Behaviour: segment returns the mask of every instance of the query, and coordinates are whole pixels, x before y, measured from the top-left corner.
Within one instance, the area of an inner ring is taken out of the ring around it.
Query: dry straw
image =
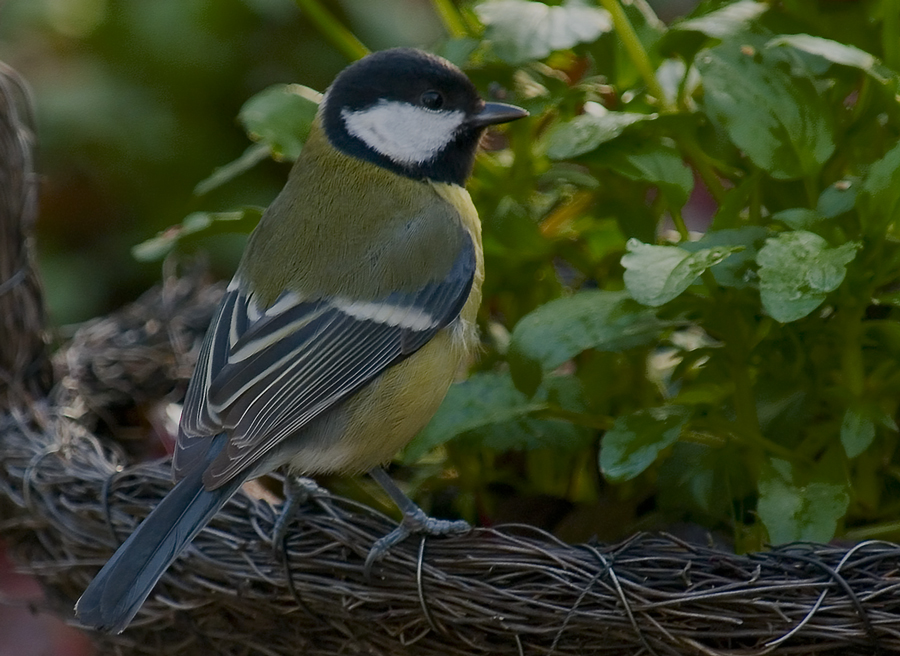
[[[372,542],[393,527],[390,520],[359,504],[321,491],[302,506],[281,553],[268,544],[276,512],[269,503],[238,493],[172,568],[131,626],[122,636],[96,636],[102,654],[408,654],[441,656],[479,654],[562,656],[623,655],[891,654],[900,653],[900,546],[869,541],[849,549],[799,543],[759,554],[737,555],[664,536],[639,535],[617,546],[567,545],[536,529],[520,526],[480,529],[459,537],[408,541],[390,552],[367,581],[362,566]],[[155,406],[182,391],[199,341],[221,289],[201,285],[195,277],[173,278],[124,310],[84,327],[56,357],[56,384],[48,394],[40,290],[28,258],[27,238],[35,214],[30,135],[20,85],[12,72],[0,70],[0,235],[0,375],[0,531],[22,569],[39,577],[48,592],[48,608],[71,620],[71,607],[92,576],[171,485],[167,463],[128,465],[141,442],[126,439],[150,433],[133,418],[154,417]]]

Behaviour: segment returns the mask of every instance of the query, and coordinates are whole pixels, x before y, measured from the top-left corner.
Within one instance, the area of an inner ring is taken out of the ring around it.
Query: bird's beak
[[[517,106],[501,103],[488,102],[477,114],[468,119],[467,124],[472,127],[479,128],[483,128],[492,125],[504,123],[523,118],[529,115],[529,112]]]

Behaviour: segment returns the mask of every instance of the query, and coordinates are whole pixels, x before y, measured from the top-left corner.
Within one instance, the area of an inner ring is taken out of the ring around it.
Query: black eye
[[[426,108],[434,110],[438,109],[443,106],[444,101],[443,97],[438,91],[432,90],[428,90],[423,93],[420,98],[420,103]]]

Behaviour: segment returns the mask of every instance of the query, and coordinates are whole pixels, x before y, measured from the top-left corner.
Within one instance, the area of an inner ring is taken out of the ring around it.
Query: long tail
[[[204,488],[202,480],[204,465],[198,462],[199,467],[178,483],[115,553],[93,580],[75,605],[75,612],[82,625],[104,631],[121,633],[128,625],[165,571],[187,545],[236,491],[247,477],[240,475],[221,488],[209,491]],[[220,450],[221,444],[214,444],[206,458],[212,457]],[[224,443],[223,435],[216,438],[216,442]]]

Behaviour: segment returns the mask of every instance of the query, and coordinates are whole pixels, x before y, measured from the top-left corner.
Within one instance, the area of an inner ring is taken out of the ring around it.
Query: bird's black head
[[[484,102],[471,82],[462,71],[444,59],[415,49],[399,48],[373,53],[345,69],[335,80],[326,94],[322,111],[325,132],[332,144],[346,154],[369,161],[408,177],[463,185],[470,174],[480,137],[486,127],[526,116],[527,112],[514,106]]]

